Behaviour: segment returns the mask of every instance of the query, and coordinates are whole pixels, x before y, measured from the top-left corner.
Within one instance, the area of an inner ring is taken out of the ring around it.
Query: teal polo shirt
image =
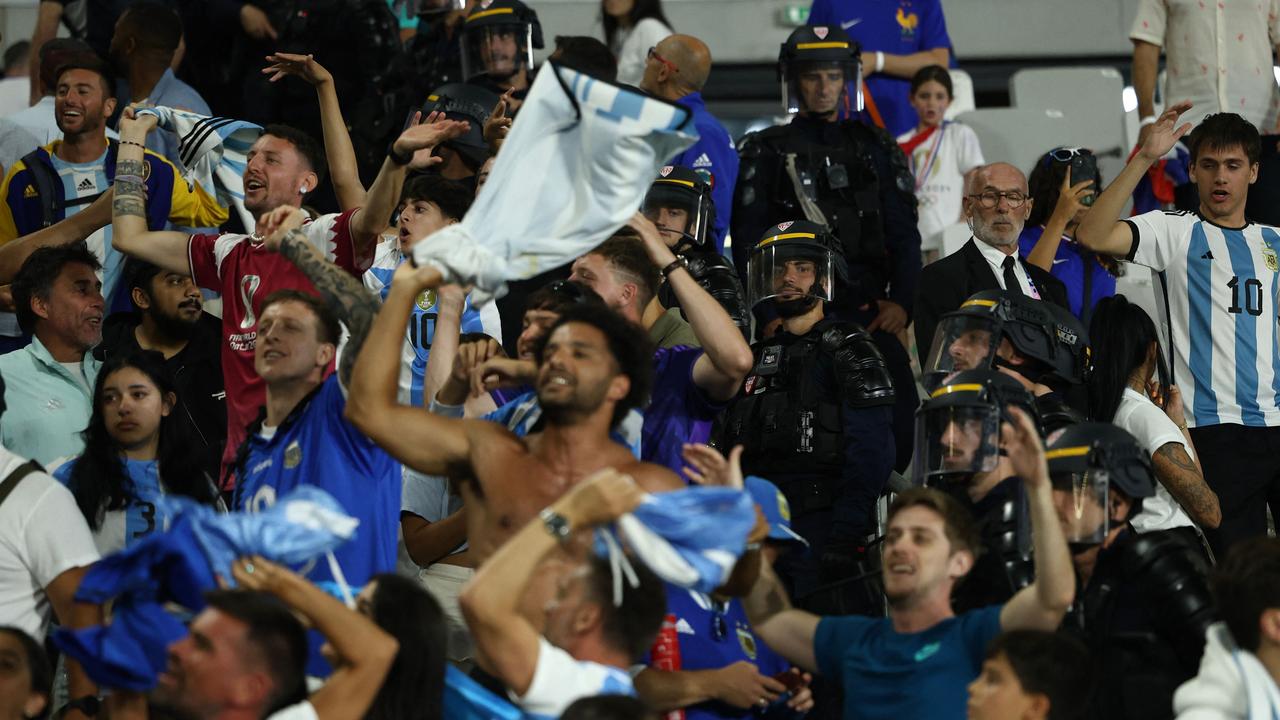
[[[5,385],[5,412],[0,418],[0,443],[11,452],[34,460],[49,468],[54,462],[81,454],[85,445],[81,433],[87,428],[92,412],[91,390],[102,363],[86,352],[81,363],[88,389],[72,376],[70,372],[54,359],[38,337],[34,337],[28,346],[0,356],[0,373]]]

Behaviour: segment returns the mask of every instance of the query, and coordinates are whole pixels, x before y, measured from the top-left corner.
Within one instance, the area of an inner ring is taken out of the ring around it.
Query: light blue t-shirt
[[[1000,632],[1000,612],[1003,606],[990,606],[947,619],[922,632],[908,634],[895,632],[890,619],[855,616],[824,617],[818,625],[814,641],[814,650],[819,672],[826,677],[838,679],[844,690],[844,720],[898,720],[902,718],[929,718],[933,720],[965,720],[967,704],[967,687],[979,674],[987,646]]]

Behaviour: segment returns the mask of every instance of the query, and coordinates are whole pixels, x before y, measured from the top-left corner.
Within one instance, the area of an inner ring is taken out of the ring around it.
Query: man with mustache
[[[754,305],[769,302],[783,322],[777,334],[753,345],[754,364],[739,393],[725,413],[719,440],[723,450],[743,445],[743,473],[768,477],[785,494],[792,511],[792,526],[809,544],[808,551],[783,557],[779,570],[800,605],[822,613],[874,609],[849,592],[860,588],[846,582],[833,592],[816,593],[819,587],[855,576],[868,533],[874,529],[873,508],[893,468],[895,448],[892,426],[895,390],[883,357],[862,325],[827,315],[845,265],[835,238],[814,222],[796,221],[781,223],[767,231],[751,252],[747,267],[749,301]]]
[[[1018,239],[1032,208],[1025,175],[1012,164],[998,162],[976,169],[964,200],[963,213],[974,235],[960,250],[924,268],[921,273],[915,305],[915,337],[921,366],[925,366],[940,316],[957,309],[973,294],[985,290],[1018,291],[1033,298],[1046,300],[1064,308],[1068,307],[1065,289],[1061,282],[1048,273],[1023,261],[1018,255]]]
[[[105,361],[115,355],[128,355],[143,351],[160,352],[177,386],[178,402],[175,414],[178,422],[186,424],[192,451],[206,455],[205,470],[212,479],[218,477],[222,449],[226,436],[226,403],[220,351],[220,319],[204,311],[202,295],[190,275],[165,271],[145,261],[129,260],[124,275],[135,311],[113,313],[104,322],[102,342],[93,350],[95,358]]]

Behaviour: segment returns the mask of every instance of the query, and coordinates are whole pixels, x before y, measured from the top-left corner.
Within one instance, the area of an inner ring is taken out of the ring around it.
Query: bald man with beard
[[[689,110],[700,139],[693,145],[673,158],[668,163],[707,172],[711,177],[712,197],[716,212],[713,234],[716,252],[723,251],[724,239],[729,227],[739,163],[738,155],[728,131],[707,109],[700,92],[708,79],[712,62],[711,54],[706,44],[694,36],[670,35],[657,44],[647,59],[640,88],[650,95],[679,105]]]

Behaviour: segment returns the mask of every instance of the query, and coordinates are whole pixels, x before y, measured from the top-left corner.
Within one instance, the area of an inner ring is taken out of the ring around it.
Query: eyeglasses
[[[1044,158],[1043,165],[1047,168],[1052,161],[1064,163],[1070,162],[1075,156],[1080,156],[1093,155],[1092,151],[1086,148],[1077,148],[1061,147],[1050,151]]]
[[[985,191],[981,193],[968,195],[967,197],[977,200],[980,206],[986,209],[993,209],[997,207],[1001,199],[1007,200],[1010,209],[1016,209],[1022,207],[1028,198],[1022,193],[1018,191],[999,192],[993,191]]]
[[[664,58],[656,52],[656,47],[649,47],[646,58],[655,60],[663,65],[674,74],[679,73],[679,68],[673,63]]]

